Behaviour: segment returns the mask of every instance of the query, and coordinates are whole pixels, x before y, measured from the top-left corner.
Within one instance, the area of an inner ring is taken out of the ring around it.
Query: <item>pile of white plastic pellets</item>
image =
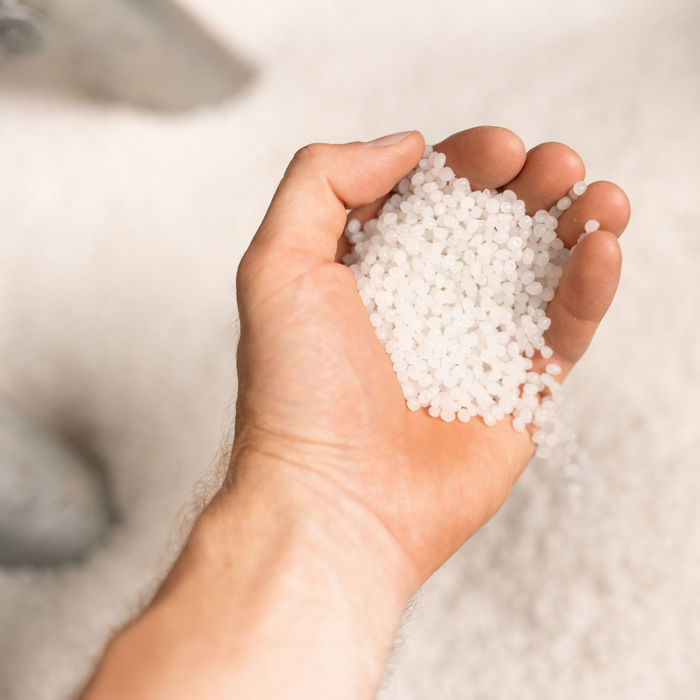
[[[390,358],[410,410],[428,409],[430,415],[448,422],[456,419],[466,422],[478,415],[488,427],[511,415],[513,429],[522,432],[531,424],[537,428],[533,436],[539,456],[547,457],[553,448],[571,443],[573,430],[561,411],[562,395],[557,378],[562,368],[550,360],[554,354],[543,337],[551,323],[546,313],[571,253],[556,234],[558,217],[587,187],[581,181],[549,211],[541,210],[529,217],[525,204],[512,191],[472,190],[468,179],[455,177],[444,156],[428,146],[416,169],[400,181],[378,215],[363,226],[353,218],[345,229],[353,250],[343,259],[355,276],[359,292],[377,334]],[[588,221],[583,236],[599,228],[597,221]],[[533,358],[540,360],[536,372]]]

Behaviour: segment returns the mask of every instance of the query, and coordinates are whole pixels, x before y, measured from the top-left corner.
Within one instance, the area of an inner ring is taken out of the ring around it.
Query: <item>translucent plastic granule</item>
[[[353,247],[344,260],[354,275],[371,323],[390,358],[410,410],[426,408],[431,416],[450,422],[456,419],[466,422],[478,415],[489,426],[511,415],[514,430],[522,432],[531,424],[539,429],[533,435],[539,456],[547,457],[554,447],[575,452],[575,434],[564,414],[561,389],[555,378],[562,370],[556,362],[547,362],[544,372],[532,371],[535,352],[547,361],[554,354],[543,338],[552,321],[545,315],[571,253],[556,235],[557,217],[586,190],[581,181],[549,211],[541,210],[528,217],[525,204],[512,191],[472,190],[466,178],[456,178],[443,155],[428,146],[417,167],[399,183],[377,216],[362,227],[358,220],[350,220],[345,233]]]

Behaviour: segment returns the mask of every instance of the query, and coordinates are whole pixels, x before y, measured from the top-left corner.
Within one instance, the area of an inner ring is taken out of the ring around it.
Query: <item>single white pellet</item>
[[[467,422],[470,420],[471,416],[470,412],[466,409],[464,408],[460,408],[457,413],[457,419],[462,422]]]
[[[578,197],[584,194],[587,188],[587,184],[583,181],[578,181],[580,182],[575,183],[572,188],[572,192]]]
[[[597,220],[591,219],[586,222],[584,228],[585,232],[589,234],[595,232],[600,228],[600,224]]]

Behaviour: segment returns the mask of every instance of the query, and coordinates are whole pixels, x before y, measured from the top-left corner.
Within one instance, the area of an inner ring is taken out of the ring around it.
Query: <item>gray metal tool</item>
[[[104,101],[121,101],[156,110],[179,111],[219,102],[237,93],[254,75],[251,66],[216,38],[182,8],[171,0],[0,0],[0,85],[79,92]]]
[[[0,398],[0,565],[51,565],[78,558],[88,552],[107,532],[113,519],[108,499],[104,475],[92,462],[45,427],[5,399]]]

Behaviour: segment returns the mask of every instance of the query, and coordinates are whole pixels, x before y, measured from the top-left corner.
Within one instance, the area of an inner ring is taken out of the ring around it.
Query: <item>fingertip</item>
[[[425,149],[425,141],[421,132],[416,129],[385,136],[371,141],[346,144],[346,147],[356,147],[364,150],[364,157],[371,155],[372,160],[376,165],[382,164],[397,173],[396,180],[410,171],[419,161]]]
[[[585,253],[587,257],[593,257],[597,262],[598,267],[602,266],[610,271],[619,270],[622,263],[622,252],[620,244],[616,234],[610,231],[600,229],[587,235],[578,246],[583,252],[578,254],[580,255]]]
[[[585,178],[585,169],[582,159],[574,150],[563,144],[556,142],[547,142],[538,145],[528,151],[524,165],[515,177],[503,187],[512,190],[527,204],[527,211],[530,215],[540,209],[548,209],[567,193],[574,183]]]
[[[516,177],[524,166],[527,159],[527,151],[523,141],[516,133],[504,127],[495,126],[483,127],[492,130],[493,157],[502,158],[503,170],[500,176],[501,182],[498,186]]]
[[[482,138],[486,139],[486,145],[498,150],[498,155],[503,157],[511,162],[511,166],[519,163],[522,168],[527,156],[527,152],[523,141],[516,133],[505,127],[494,125],[481,125],[468,130],[473,138]]]
[[[547,344],[552,348],[557,359],[566,373],[583,354],[591,341],[596,330],[613,300],[620,278],[622,255],[618,240],[614,233],[604,230],[598,230],[585,237],[575,248],[565,270],[554,298],[547,307],[547,315],[551,320],[551,325],[545,336]]]
[[[484,125],[468,129],[454,134],[435,145],[434,149],[446,154],[448,164],[455,172],[458,177],[465,177],[469,179],[473,189],[496,188],[513,179],[521,170],[526,160],[526,152],[522,141],[515,133],[504,127]]]
[[[557,225],[557,234],[564,242],[567,247],[574,245],[583,231],[587,221],[592,220],[598,221],[602,229],[612,232],[617,237],[621,236],[629,222],[630,214],[630,207],[628,198],[622,189],[610,181],[597,181],[588,185],[584,193],[579,197],[562,214]]]
[[[531,149],[528,153],[528,158],[534,157],[552,162],[556,161],[559,177],[564,177],[565,173],[568,177],[568,179],[583,180],[585,176],[585,166],[581,157],[574,149],[560,142],[551,141],[540,144]]]
[[[425,141],[421,132],[417,130],[409,130],[401,132],[397,132],[368,141],[364,142],[350,142],[344,146],[364,145],[372,148],[391,149],[396,150],[398,149],[422,153],[425,148]]]
[[[412,130],[409,134],[410,143],[414,149],[420,150],[421,154],[425,149],[426,144],[425,139],[421,131],[417,130]]]
[[[598,188],[605,189],[605,193],[610,211],[614,213],[615,219],[615,227],[611,226],[611,230],[618,236],[623,232],[629,222],[631,215],[631,205],[628,197],[624,190],[614,183],[606,180],[600,180],[591,184],[588,189],[593,189]]]
[[[408,165],[407,172],[416,165],[423,154],[426,146],[425,138],[419,130],[414,130],[409,132],[405,139],[399,143],[406,156]]]
[[[525,163],[527,156],[527,151],[521,138],[514,132],[504,127],[496,126],[486,127],[495,130],[499,133],[503,145],[502,146],[506,159],[509,161],[512,168],[518,168],[518,173]]]
[[[562,299],[575,317],[587,321],[600,321],[611,303],[619,282],[622,263],[622,252],[617,238],[614,233],[604,230],[598,230],[586,236],[575,249],[565,271],[560,285]]]

